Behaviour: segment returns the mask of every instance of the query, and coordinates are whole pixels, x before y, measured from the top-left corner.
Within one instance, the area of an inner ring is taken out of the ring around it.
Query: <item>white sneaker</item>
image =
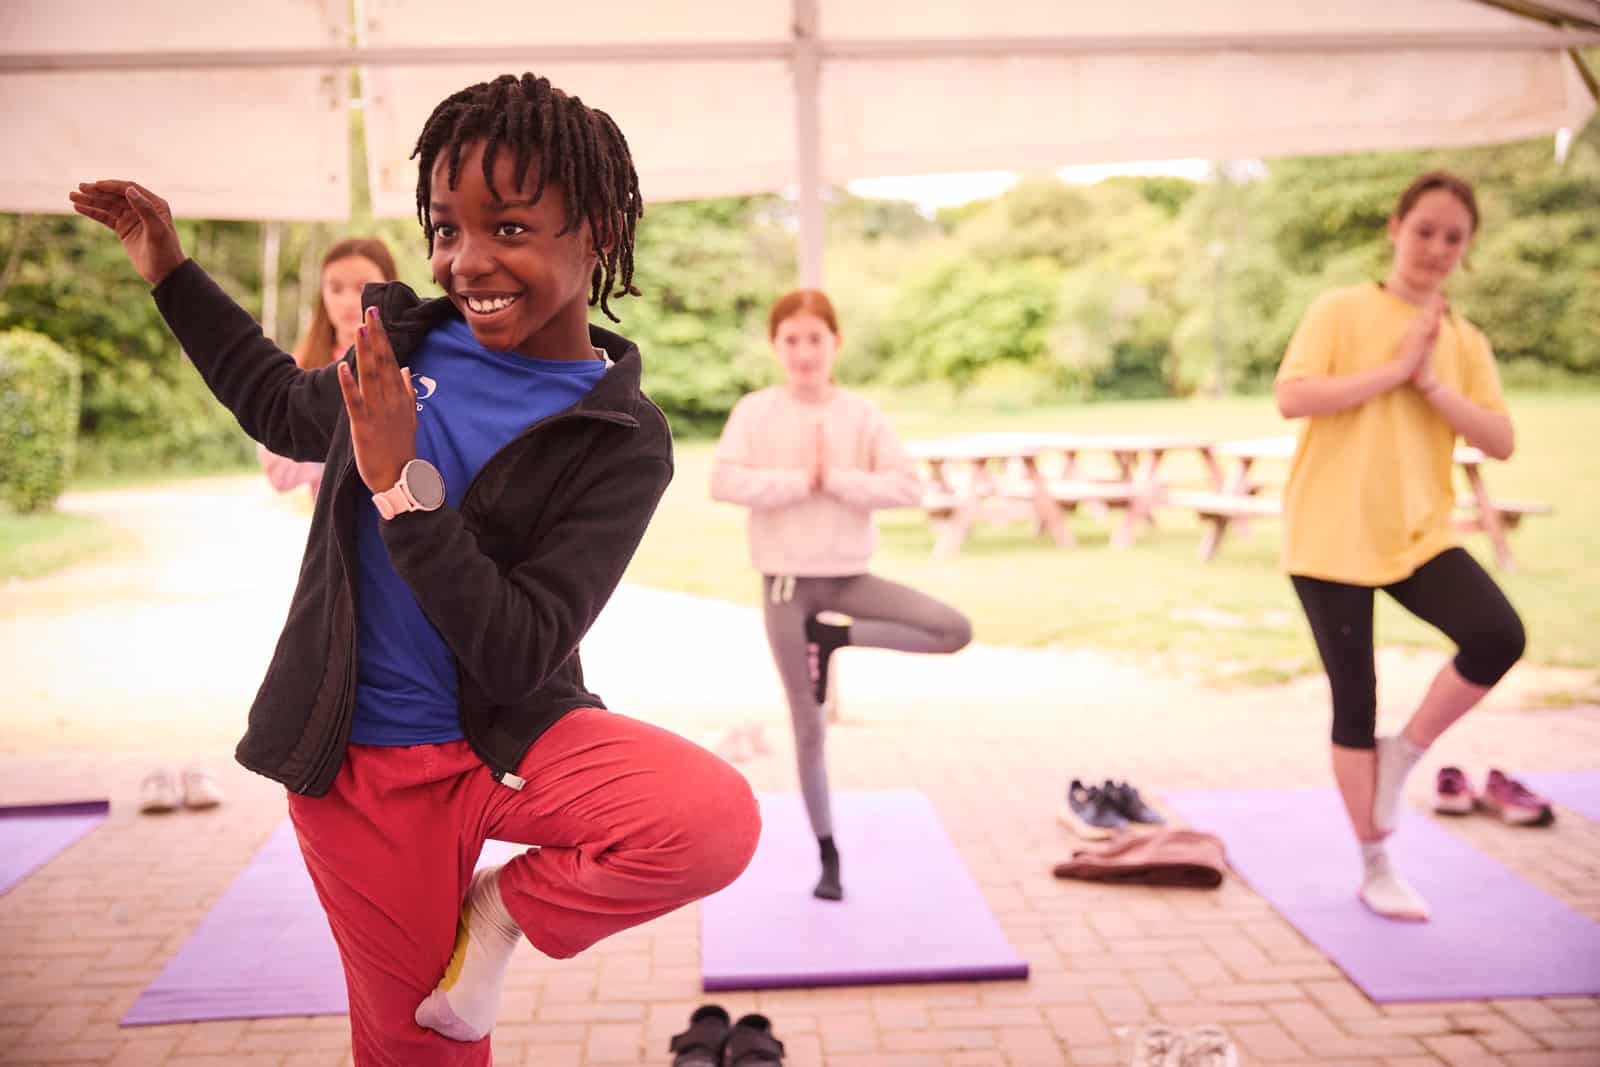
[[[1170,1027],[1157,1024],[1143,1027],[1136,1035],[1131,1063],[1132,1067],[1184,1067],[1184,1038],[1180,1032]]]
[[[1239,1067],[1240,1062],[1237,1050],[1224,1030],[1216,1024],[1204,1024],[1189,1029],[1183,1036],[1183,1047],[1181,1067]]]
[[[140,812],[145,813],[166,813],[174,811],[179,807],[180,801],[178,786],[172,775],[165,768],[151,772],[145,777],[140,786]]]
[[[1360,898],[1366,906],[1381,917],[1403,921],[1426,922],[1430,917],[1429,907],[1417,891],[1397,873],[1386,859],[1368,874],[1360,890]]]
[[[195,764],[185,768],[183,772],[183,805],[190,809],[205,809],[219,806],[223,799],[219,784],[213,774],[205,767]]]

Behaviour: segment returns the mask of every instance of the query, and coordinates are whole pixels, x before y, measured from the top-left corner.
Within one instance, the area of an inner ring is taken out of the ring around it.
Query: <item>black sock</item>
[[[819,705],[825,703],[829,661],[834,651],[850,644],[850,626],[821,622],[815,615],[806,619],[805,630],[807,640],[817,647],[817,671],[814,680],[814,697]]]
[[[819,838],[820,854],[823,870],[814,890],[814,897],[830,900],[841,900],[843,895],[840,877],[840,857],[831,835]]]

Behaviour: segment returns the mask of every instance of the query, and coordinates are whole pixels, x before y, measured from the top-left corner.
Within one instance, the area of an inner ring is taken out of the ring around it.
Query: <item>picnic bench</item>
[[[1108,513],[1119,509],[1124,516],[1111,535],[1111,543],[1119,548],[1134,543],[1141,525],[1153,522],[1152,510],[1163,500],[1165,487],[1159,476],[1163,458],[1174,450],[1193,449],[1200,453],[1214,482],[1220,483],[1221,472],[1212,456],[1210,440],[1178,435],[1103,435],[1068,433],[977,434],[910,444],[907,451],[928,468],[922,507],[935,531],[934,556],[945,559],[956,554],[977,521],[1029,519],[1038,533],[1048,532],[1061,548],[1077,544],[1068,520],[1082,505]],[[1111,458],[1110,469],[1093,470],[1085,457],[1100,453]]]
[[[1069,546],[1075,542],[1050,493],[1047,481],[1037,465],[1042,448],[1028,435],[977,435],[914,443],[906,451],[928,468],[921,505],[935,531],[934,558],[955,556],[979,518],[1001,519],[1030,518],[1038,531],[1048,532],[1059,546]]]
[[[1213,452],[1224,463],[1231,462],[1234,468],[1214,491],[1179,491],[1169,494],[1169,503],[1193,510],[1208,526],[1198,552],[1203,562],[1213,559],[1230,527],[1237,529],[1249,520],[1280,517],[1282,503],[1277,495],[1256,496],[1261,486],[1250,479],[1252,465],[1261,460],[1287,461],[1293,457],[1297,441],[1291,436],[1224,443]],[[1454,520],[1455,527],[1465,532],[1483,532],[1489,537],[1499,569],[1511,571],[1517,566],[1506,535],[1526,516],[1550,514],[1554,509],[1544,503],[1491,498],[1481,471],[1489,457],[1473,446],[1457,446],[1453,460],[1462,470],[1468,484],[1468,492],[1458,498]]]

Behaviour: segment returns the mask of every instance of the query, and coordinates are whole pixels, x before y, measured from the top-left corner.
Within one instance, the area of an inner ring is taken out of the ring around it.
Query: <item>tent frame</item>
[[[795,82],[795,124],[800,244],[800,274],[802,285],[821,286],[824,236],[822,117],[819,103],[822,65],[831,60],[1063,57],[1117,54],[1176,55],[1213,53],[1284,54],[1336,51],[1534,50],[1567,52],[1591,93],[1600,101],[1600,84],[1582,60],[1579,49],[1600,46],[1600,5],[1588,0],[1482,0],[1478,2],[1528,18],[1531,25],[1517,30],[1416,32],[1381,31],[1325,34],[1282,32],[1260,34],[1116,35],[860,40],[824,38],[819,23],[818,0],[792,0],[792,36],[789,40],[530,46],[446,47],[369,47],[359,32],[353,48],[44,52],[0,54],[0,75],[51,72],[324,68],[333,70],[363,67],[462,64],[618,63],[787,61]]]

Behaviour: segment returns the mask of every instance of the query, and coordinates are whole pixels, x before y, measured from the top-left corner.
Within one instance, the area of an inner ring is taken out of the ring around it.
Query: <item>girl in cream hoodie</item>
[[[751,562],[762,575],[766,632],[792,714],[802,794],[821,850],[822,874],[814,895],[835,901],[842,898],[838,851],[834,842],[824,751],[824,700],[829,656],[846,644],[921,653],[954,653],[971,641],[971,625],[961,613],[929,596],[867,573],[877,537],[870,513],[879,508],[914,506],[922,495],[918,475],[885,416],[868,400],[835,386],[831,373],[841,342],[835,311],[822,291],[800,289],[777,300],[769,318],[769,335],[787,382],[743,397],[729,417],[715,456],[710,489],[715,499],[748,507]],[[818,621],[819,612],[845,613],[853,620],[846,627]]]

